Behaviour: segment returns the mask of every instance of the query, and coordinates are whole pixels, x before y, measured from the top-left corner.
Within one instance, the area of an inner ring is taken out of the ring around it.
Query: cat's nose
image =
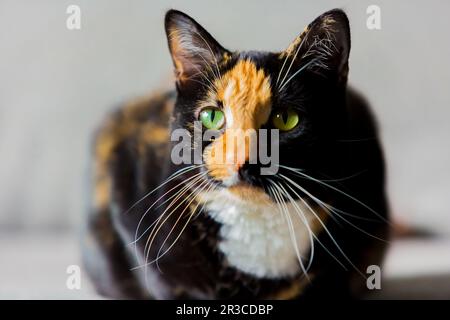
[[[251,164],[247,162],[240,167],[238,172],[239,174],[239,178],[243,181],[252,184],[256,183],[258,177],[260,173],[260,166],[256,164]]]

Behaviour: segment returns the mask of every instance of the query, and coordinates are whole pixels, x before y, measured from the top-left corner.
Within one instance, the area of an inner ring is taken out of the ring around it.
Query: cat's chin
[[[270,197],[261,187],[257,187],[244,182],[240,182],[227,188],[228,191],[234,196],[245,202],[257,202],[259,203],[264,202],[272,202]]]

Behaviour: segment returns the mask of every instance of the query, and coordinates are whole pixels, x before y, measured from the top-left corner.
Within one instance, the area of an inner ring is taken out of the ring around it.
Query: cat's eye
[[[217,130],[221,128],[224,124],[225,122],[225,118],[224,113],[220,110],[216,108],[206,108],[201,111],[199,115],[199,119],[202,123],[207,129]]]
[[[279,129],[281,131],[289,131],[295,128],[298,124],[300,119],[299,120],[299,115],[296,111],[291,108],[283,110],[282,110],[275,112],[272,116],[272,124],[273,124],[275,128]]]

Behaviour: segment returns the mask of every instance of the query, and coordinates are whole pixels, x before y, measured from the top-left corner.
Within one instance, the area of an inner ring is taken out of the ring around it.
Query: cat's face
[[[182,128],[193,133],[196,120],[204,129],[214,130],[214,138],[199,144],[192,143],[192,150],[202,147],[202,168],[207,174],[207,179],[245,198],[261,198],[266,194],[272,176],[261,174],[260,168],[268,166],[256,155],[257,163],[249,161],[253,153],[263,147],[278,154],[277,160],[272,157],[274,174],[284,167],[326,171],[332,166],[332,141],[338,137],[342,129],[340,124],[345,116],[345,90],[347,78],[350,43],[349,27],[346,15],[341,10],[333,10],[322,15],[312,22],[284,51],[276,53],[254,51],[246,52],[232,52],[223,48],[210,34],[191,18],[179,11],[169,11],[166,16],[165,25],[176,74],[178,97],[174,113],[173,129]],[[260,129],[277,130],[277,135],[266,134],[267,139],[263,140],[258,134]],[[254,132],[257,138],[246,136],[239,142],[234,137],[242,137],[242,133]]]

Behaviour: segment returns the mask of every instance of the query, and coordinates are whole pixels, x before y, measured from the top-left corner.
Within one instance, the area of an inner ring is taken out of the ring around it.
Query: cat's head
[[[197,143],[192,139],[190,146],[192,151],[201,149],[200,163],[207,179],[244,197],[251,197],[266,192],[273,176],[261,174],[261,168],[273,165],[276,174],[283,167],[299,169],[319,169],[324,171],[332,165],[331,145],[342,130],[341,121],[345,113],[345,94],[348,70],[348,60],[350,48],[350,35],[348,19],[342,10],[334,10],[324,13],[307,26],[286,49],[280,52],[244,51],[231,51],[224,48],[198,23],[182,12],[171,10],[166,15],[165,24],[171,56],[174,63],[178,95],[173,117],[172,129],[185,129],[193,136],[196,120],[202,130],[213,130],[216,134],[210,139]],[[229,137],[241,131],[246,132],[253,130],[258,134],[259,129],[276,130],[277,135],[272,136],[266,133],[267,140],[263,141],[260,136],[244,139],[245,143],[236,143],[230,148]],[[256,163],[250,161],[252,151],[259,150],[263,143],[268,144],[264,147],[278,154],[277,163],[263,164],[258,154]],[[217,157],[218,150],[223,153]]]

